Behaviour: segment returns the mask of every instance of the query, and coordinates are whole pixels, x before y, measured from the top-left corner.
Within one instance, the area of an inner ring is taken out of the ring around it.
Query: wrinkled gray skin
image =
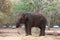
[[[21,24],[25,24],[25,28],[26,36],[31,35],[31,28],[34,27],[38,27],[41,31],[40,30],[40,35],[38,36],[44,36],[45,34],[45,28],[47,21],[45,17],[43,15],[35,13],[36,14],[29,13],[25,13],[27,14],[20,13],[22,14],[19,14],[18,18],[19,17],[16,24],[17,29],[20,25]]]

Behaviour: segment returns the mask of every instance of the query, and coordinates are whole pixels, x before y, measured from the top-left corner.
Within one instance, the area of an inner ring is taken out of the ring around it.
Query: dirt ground
[[[0,40],[60,40],[60,29],[56,30],[57,31],[53,30],[46,30],[46,35],[44,36],[39,36],[37,35],[36,37],[37,32],[36,34],[32,33],[32,35],[26,36],[25,35],[24,31],[23,31],[19,29],[6,28],[0,28]],[[48,36],[48,34],[49,34],[49,35]],[[59,34],[59,35],[58,36],[58,34]]]

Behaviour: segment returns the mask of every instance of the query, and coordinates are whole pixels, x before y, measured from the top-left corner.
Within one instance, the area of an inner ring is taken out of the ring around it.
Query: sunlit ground
[[[60,35],[57,34],[60,34],[60,29],[56,29],[56,32],[55,29],[47,30],[46,31],[46,35],[44,36],[38,36],[39,34],[39,29],[37,28],[38,29],[33,28],[32,31],[32,35],[26,36],[25,37],[25,33],[24,28],[18,28],[20,29],[15,28],[17,29],[7,28],[0,28],[0,40],[60,40]],[[50,35],[47,35],[48,34]]]

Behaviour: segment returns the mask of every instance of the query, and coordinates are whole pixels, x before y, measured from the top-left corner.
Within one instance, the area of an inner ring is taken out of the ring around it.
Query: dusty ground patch
[[[1,28],[0,31],[0,40],[60,40],[60,36],[58,35],[49,35],[41,36],[37,36],[33,35],[25,36],[25,34],[23,30],[19,30],[23,33],[19,34],[18,33],[18,29],[13,29],[9,28],[3,29],[5,28]],[[53,33],[53,31],[52,30],[48,31],[47,29],[48,34],[49,32]],[[58,30],[57,29],[57,31],[58,31]]]

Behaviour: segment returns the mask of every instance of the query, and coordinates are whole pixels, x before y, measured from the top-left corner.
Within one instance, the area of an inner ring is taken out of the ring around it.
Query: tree
[[[26,12],[36,12],[41,13],[46,16],[47,20],[48,20],[48,24],[49,28],[47,29],[50,29],[50,26],[55,24],[55,21],[57,23],[55,19],[55,14],[58,14],[56,13],[59,6],[57,4],[57,0],[19,0],[19,2],[15,4],[14,3],[13,12],[13,16],[14,14],[15,18],[18,13],[16,12],[20,11],[25,13]],[[59,3],[58,2],[58,4],[59,4]],[[58,7],[57,8],[57,6],[58,6]]]
[[[11,17],[8,15],[11,15],[12,7],[12,2],[9,0],[0,0],[0,21],[1,19],[0,24],[2,24],[9,23],[8,19]]]

